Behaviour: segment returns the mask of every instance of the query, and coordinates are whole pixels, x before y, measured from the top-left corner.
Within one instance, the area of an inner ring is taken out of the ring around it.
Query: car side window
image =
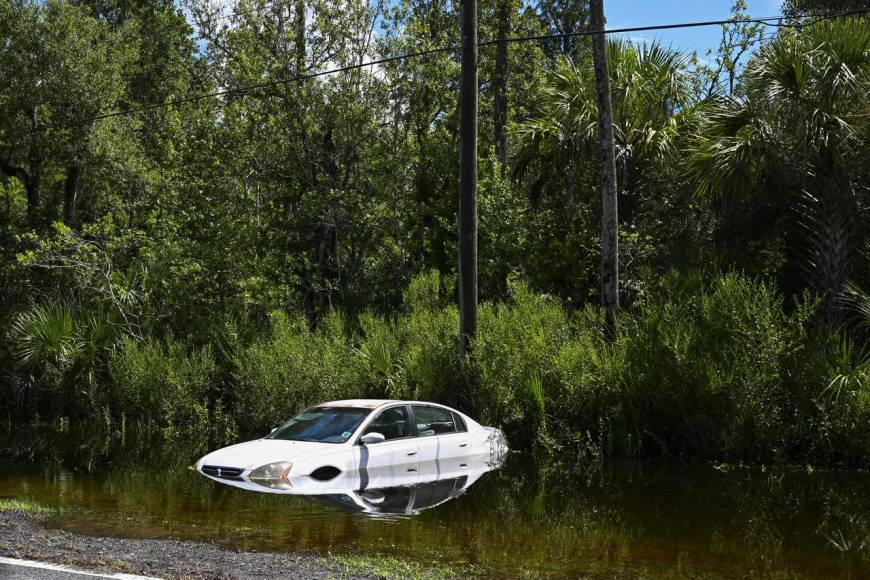
[[[419,406],[414,405],[413,408],[418,434],[421,436],[428,436],[453,433],[457,431],[456,424],[453,413],[451,411],[435,407]]]
[[[463,419],[458,413],[454,412],[453,413],[456,425],[456,430],[459,432],[467,432],[467,428]]]
[[[412,436],[411,425],[405,405],[386,409],[377,416],[370,425],[366,428],[365,433],[375,432],[383,434],[386,440],[399,439]]]

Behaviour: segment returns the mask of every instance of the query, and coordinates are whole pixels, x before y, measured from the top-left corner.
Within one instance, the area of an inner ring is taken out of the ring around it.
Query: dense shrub
[[[113,395],[107,404],[124,417],[157,424],[170,437],[176,433],[203,430],[209,422],[209,398],[214,386],[217,366],[211,347],[207,345],[200,349],[191,348],[170,336],[163,341],[155,340],[139,342],[131,338],[122,339],[109,364],[113,382]]]
[[[570,321],[572,338],[562,344],[552,361],[553,379],[548,390],[548,408],[550,412],[549,437],[552,442],[570,444],[580,449],[593,442],[605,453],[635,453],[638,440],[636,414],[637,401],[627,399],[624,379],[626,371],[625,339],[609,343],[603,339],[603,318],[599,309],[588,307],[574,314]]]
[[[813,461],[840,464],[850,466],[867,465],[870,452],[870,393],[870,351],[861,348],[841,332],[827,332],[814,337],[795,366],[804,392],[802,425],[807,447],[806,455]]]
[[[105,380],[105,367],[115,336],[115,327],[101,308],[90,310],[80,305],[66,302],[36,304],[15,317],[11,332],[11,351],[20,374],[17,379],[30,395],[25,400],[16,402],[54,416],[64,416],[91,412],[100,402],[103,396],[101,388]]]
[[[549,387],[556,381],[551,365],[561,346],[570,340],[567,316],[560,303],[545,296],[535,295],[525,284],[512,284],[512,300],[507,303],[481,305],[479,337],[474,346],[473,366],[476,383],[473,400],[483,422],[501,425],[516,444],[527,446],[545,429]]]
[[[355,387],[355,396],[384,397],[399,399],[435,400],[458,404],[464,400],[457,397],[459,391],[458,338],[458,310],[450,302],[447,289],[438,272],[434,270],[414,279],[404,293],[403,312],[395,316],[386,316],[364,313],[357,319],[358,333],[348,333],[346,338],[353,346],[352,350],[362,362],[361,375]]]
[[[366,380],[364,360],[353,347],[349,339],[346,320],[339,313],[332,313],[323,319],[315,332],[311,333],[303,315],[293,317],[277,312],[271,315],[268,334],[235,353],[236,414],[241,427],[246,430],[264,430],[309,405],[326,400],[358,397],[366,394],[359,391]]]
[[[781,298],[771,285],[734,274],[728,274],[690,294],[681,289],[643,305],[628,323],[626,342],[626,399],[637,403],[632,421],[643,429],[645,445],[657,445],[665,453],[685,453],[710,457],[777,458],[793,436],[790,414],[791,395],[787,378],[790,356],[804,341],[804,326],[808,313],[804,308],[791,315],[785,313]]]
[[[396,392],[396,396],[421,400],[439,400],[458,406],[466,406],[468,397],[463,397],[459,387],[460,381],[460,372],[458,360],[459,338],[459,312],[450,297],[452,286],[452,280],[443,280],[436,270],[413,280],[403,297],[405,313],[395,322],[400,334],[401,346],[400,364],[403,371],[404,390]]]

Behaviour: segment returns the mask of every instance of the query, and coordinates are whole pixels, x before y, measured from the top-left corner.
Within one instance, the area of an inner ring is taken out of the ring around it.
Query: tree
[[[745,22],[749,17],[746,11],[748,7],[745,0],[735,0],[731,7],[731,17],[732,23],[722,25],[720,45],[714,56],[712,49],[707,52],[708,61],[712,57],[712,65],[699,65],[700,78],[706,76],[706,86],[703,90],[704,95],[707,99],[719,92],[726,92],[731,95],[735,90],[735,85],[742,59],[750,53],[756,43],[764,38],[764,27],[761,23]],[[721,80],[724,74],[725,81]]]
[[[508,133],[507,129],[508,115],[508,76],[509,72],[508,57],[508,44],[506,40],[510,33],[511,29],[513,6],[513,0],[497,0],[496,12],[497,22],[497,39],[495,63],[492,82],[494,87],[494,105],[493,109],[494,127],[494,136],[496,144],[496,154],[504,172],[507,163],[508,145]]]
[[[26,190],[28,223],[35,229],[43,217],[62,216],[69,225],[77,221],[80,184],[87,169],[98,167],[107,161],[100,146],[91,139],[98,134],[103,140],[112,134],[123,139],[126,127],[119,123],[96,124],[88,120],[120,102],[125,88],[125,72],[134,54],[129,29],[113,30],[107,25],[88,16],[81,7],[61,2],[38,4],[22,1],[8,6],[8,23],[0,42],[0,118],[0,173],[18,180]],[[62,199],[60,213],[52,201]]]
[[[542,23],[550,35],[562,35],[545,43],[545,49],[551,58],[563,55],[576,59],[580,57],[585,46],[575,34],[587,29],[591,25],[589,21],[590,14],[589,7],[589,2],[584,1],[580,2],[571,0],[539,0],[536,4]]]
[[[852,18],[820,23],[804,28],[800,33],[784,32],[759,50],[745,70],[745,95],[719,98],[707,113],[691,151],[692,171],[699,194],[724,198],[762,198],[771,203],[782,200],[779,219],[788,225],[797,217],[798,229],[790,228],[789,236],[804,259],[805,281],[823,301],[822,318],[832,324],[836,319],[836,297],[853,268],[859,250],[863,224],[860,194],[867,187],[862,175],[866,160],[867,140],[865,96],[870,92],[870,33],[865,20]]]
[[[840,13],[844,12],[866,10],[870,9],[870,0],[784,0],[782,10],[785,15],[792,17],[797,17],[828,13]]]
[[[605,309],[605,334],[610,339],[616,338],[616,318],[619,306],[618,216],[615,149],[606,38],[604,32],[605,21],[604,17],[603,0],[590,0],[591,26],[594,32],[592,38],[598,112],[598,120],[600,147],[600,155],[602,166],[601,180],[602,194],[601,273],[601,293],[602,303]]]

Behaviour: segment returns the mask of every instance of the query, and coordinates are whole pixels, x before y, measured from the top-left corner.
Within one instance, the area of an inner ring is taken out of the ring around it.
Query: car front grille
[[[239,477],[244,470],[240,468],[208,465],[203,465],[201,469],[204,474],[216,477],[231,478]]]

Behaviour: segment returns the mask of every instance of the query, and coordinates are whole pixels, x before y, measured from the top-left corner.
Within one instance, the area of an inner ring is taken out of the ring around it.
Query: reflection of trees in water
[[[870,474],[785,468],[755,469],[608,463],[567,464],[515,454],[502,469],[487,473],[457,497],[388,524],[334,507],[316,505],[304,498],[252,493],[221,486],[186,470],[186,466],[205,451],[203,442],[165,442],[158,436],[139,436],[129,431],[124,439],[17,429],[0,438],[3,462],[26,461],[31,466],[5,470],[0,477],[0,495],[18,495],[88,510],[73,527],[84,532],[106,526],[113,532],[223,540],[245,548],[313,550],[394,546],[397,555],[457,559],[494,565],[515,574],[528,571],[641,575],[680,566],[682,570],[715,570],[722,574],[870,575]]]
[[[166,440],[158,430],[140,428],[108,429],[82,425],[75,425],[59,430],[49,425],[26,427],[8,425],[6,429],[0,428],[0,462],[20,463],[25,461],[49,464],[85,471],[101,470],[109,466],[116,468],[138,467],[144,464],[151,465],[172,466],[177,465],[186,467],[209,446],[206,439]]]
[[[822,490],[824,507],[823,516],[819,522],[818,531],[828,542],[833,549],[866,562],[870,561],[870,513],[867,487],[849,487],[848,489],[836,488],[829,488]]]
[[[600,557],[601,550],[608,550],[609,559],[660,558],[662,566],[677,559],[740,573],[835,573],[842,568],[866,572],[870,560],[868,474],[841,472],[808,472],[799,468],[737,469],[724,473],[709,466],[683,467],[659,467],[647,465],[559,465],[540,468],[514,461],[504,471],[496,472],[470,492],[476,497],[472,508],[495,514],[494,528],[506,530],[525,528],[528,538],[541,534],[545,543],[525,542],[519,537],[502,536],[499,540],[514,544],[525,555],[540,549],[539,560],[548,552],[559,551],[554,546],[573,546],[577,557]],[[830,547],[839,537],[857,561],[838,561]]]

